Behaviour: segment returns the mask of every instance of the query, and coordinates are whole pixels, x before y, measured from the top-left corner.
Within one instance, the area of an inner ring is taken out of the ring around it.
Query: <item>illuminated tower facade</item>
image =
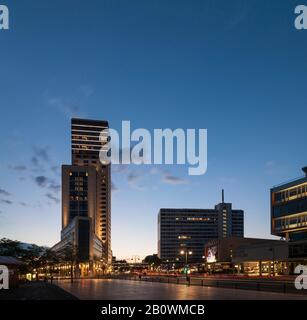
[[[72,165],[62,165],[62,222],[61,241],[54,246],[54,250],[59,251],[68,246],[72,246],[76,249],[78,256],[78,261],[83,265],[88,265],[89,272],[80,271],[88,276],[95,271],[95,267],[98,263],[111,264],[112,260],[111,241],[111,165],[102,163],[99,158],[100,152],[107,151],[108,133],[108,122],[104,121],[81,119],[71,119],[71,143]]]
[[[91,201],[95,202],[93,218],[94,228],[95,233],[103,242],[105,249],[105,258],[110,264],[112,259],[111,244],[111,168],[110,164],[104,165],[100,162],[99,155],[100,151],[107,148],[107,143],[108,131],[109,126],[107,121],[80,119],[73,118],[71,124],[72,166],[83,167],[94,167],[96,170],[95,184],[96,182],[96,197]],[[88,204],[92,207],[92,202]]]

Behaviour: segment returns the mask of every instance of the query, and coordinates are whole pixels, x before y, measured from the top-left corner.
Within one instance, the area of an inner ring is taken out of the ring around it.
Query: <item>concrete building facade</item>
[[[307,167],[303,167],[304,176],[271,188],[271,232],[272,234],[283,238],[289,242],[289,257],[290,261],[300,263],[307,263]]]
[[[106,265],[111,264],[112,260],[111,241],[111,170],[110,165],[101,163],[99,156],[100,152],[107,148],[108,122],[103,121],[80,119],[72,119],[71,124],[71,137],[72,165],[62,165],[62,222],[61,241],[52,248],[58,252],[69,246],[76,250],[78,262],[87,263],[90,273],[93,269],[92,266],[96,264],[102,264]]]
[[[232,210],[232,204],[223,202],[217,205],[212,209],[160,209],[158,216],[158,256],[164,262],[185,262],[187,256],[188,263],[199,263],[203,262],[204,246],[208,240],[217,238],[240,237],[244,237],[244,210]]]

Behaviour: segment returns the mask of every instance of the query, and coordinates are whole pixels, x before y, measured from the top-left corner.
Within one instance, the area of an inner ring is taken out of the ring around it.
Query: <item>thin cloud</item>
[[[10,169],[14,171],[18,171],[19,172],[27,170],[27,166],[23,165],[19,165],[11,166],[10,164],[9,169]]]
[[[47,100],[47,104],[52,107],[63,113],[66,116],[70,118],[76,116],[80,113],[80,106],[77,104],[73,102],[68,102],[61,98],[55,98],[48,98]]]
[[[174,185],[187,184],[190,182],[187,180],[173,175],[166,171],[162,171],[162,170],[156,167],[154,167],[150,170],[150,174],[153,175],[161,175],[162,177],[161,181],[163,184]]]
[[[45,172],[45,170],[44,165],[48,164],[51,162],[51,158],[49,154],[49,151],[47,147],[42,147],[34,146],[33,149],[33,153],[31,159],[32,172]]]
[[[127,175],[127,179],[128,183],[133,183],[139,179],[139,176],[134,173],[130,172],[128,176]]]
[[[127,177],[127,181],[129,185],[130,186],[139,190],[144,190],[145,188],[139,184],[139,182],[141,178],[141,176],[134,173],[135,172],[130,172]]]
[[[32,156],[31,161],[32,165],[34,166],[38,166],[39,164],[38,158],[36,156]]]
[[[274,160],[270,160],[266,162],[264,166],[264,174],[270,176],[274,176],[282,174],[285,170],[286,168],[282,165],[276,161]]]
[[[51,199],[54,203],[58,204],[60,201],[60,199],[54,196],[50,193],[47,193],[46,196],[50,201]]]
[[[42,147],[34,146],[33,148],[34,154],[34,158],[35,156],[37,160],[41,160],[47,162],[51,161],[50,160],[50,156],[47,147]]]
[[[10,205],[14,203],[13,202],[9,200],[5,199],[0,199],[0,203],[6,204]]]
[[[49,184],[48,188],[52,191],[56,193],[60,191],[61,187],[61,185],[57,184],[56,185],[53,181]]]
[[[6,190],[0,187],[0,194],[6,196],[10,196],[11,194]]]
[[[162,183],[167,184],[176,185],[183,184],[187,184],[188,182],[188,181],[179,177],[172,175],[168,173],[164,173],[162,179]]]
[[[40,187],[43,188],[47,187],[52,193],[57,193],[60,191],[61,187],[61,185],[56,183],[53,179],[48,178],[47,176],[41,175],[34,178],[35,183]]]
[[[50,169],[53,173],[57,175],[59,172],[59,166],[57,165],[53,165],[55,166],[51,166]]]
[[[48,178],[45,176],[38,176],[34,178],[34,179],[36,183],[39,187],[44,187],[46,186],[48,182]]]

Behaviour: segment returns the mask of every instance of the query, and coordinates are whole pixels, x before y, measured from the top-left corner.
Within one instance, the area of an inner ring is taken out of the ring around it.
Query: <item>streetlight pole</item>
[[[181,255],[185,255],[185,263],[187,266],[188,262],[188,255],[192,255],[192,251],[185,250],[181,250],[180,253]]]
[[[189,286],[190,283],[190,277],[188,275],[188,255],[192,255],[192,251],[188,251],[187,249],[185,250],[181,250],[180,253],[181,255],[185,255],[185,265],[184,272],[186,275],[186,279]]]

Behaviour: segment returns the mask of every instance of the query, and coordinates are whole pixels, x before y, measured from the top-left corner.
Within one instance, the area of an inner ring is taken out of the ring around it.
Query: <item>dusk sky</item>
[[[111,127],[120,129],[122,120],[131,120],[132,129],[177,128],[208,128],[208,172],[201,176],[187,176],[187,166],[113,166],[112,219],[112,248],[114,256],[126,258],[136,255],[143,256],[157,252],[157,213],[161,207],[211,208],[221,200],[221,189],[225,188],[225,201],[233,203],[234,208],[245,210],[245,236],[270,238],[270,187],[302,174],[301,167],[307,165],[306,130],[307,102],[307,30],[298,31],[294,27],[294,7],[304,1],[228,0],[177,1],[164,0],[36,1],[1,1],[10,8],[10,31],[0,30],[0,93],[1,122],[0,193],[0,236],[41,245],[51,246],[60,240],[61,214],[60,164],[71,164],[70,123],[71,117],[108,120]]]

